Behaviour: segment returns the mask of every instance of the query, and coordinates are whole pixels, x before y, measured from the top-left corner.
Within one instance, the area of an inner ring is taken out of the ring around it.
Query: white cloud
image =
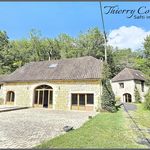
[[[144,38],[148,35],[150,35],[150,31],[147,31],[147,32],[141,28],[135,26],[125,27],[127,26],[123,26],[118,29],[113,30],[109,33],[108,40],[108,44],[114,47],[123,48],[130,48],[134,50],[135,50],[139,49],[143,47]]]

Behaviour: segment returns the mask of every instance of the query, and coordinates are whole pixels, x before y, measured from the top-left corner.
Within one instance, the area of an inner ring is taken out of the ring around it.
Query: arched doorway
[[[15,93],[12,91],[8,91],[6,95],[6,104],[14,104],[15,97]]]
[[[123,96],[124,102],[128,103],[132,102],[132,98],[131,94],[127,93],[123,94]]]
[[[52,108],[53,100],[53,90],[51,86],[45,85],[41,85],[35,88],[34,106],[37,107],[42,107],[49,108],[47,107]]]

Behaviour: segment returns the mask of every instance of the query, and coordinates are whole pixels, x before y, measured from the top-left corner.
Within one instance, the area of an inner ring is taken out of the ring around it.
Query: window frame
[[[71,106],[86,106],[84,107],[89,106],[91,105],[94,106],[94,93],[71,93]],[[80,96],[83,95],[84,95],[84,100],[85,102],[84,103],[86,104],[82,105],[80,103]],[[72,97],[73,99],[73,95],[76,95],[77,101],[76,99],[77,103],[78,104],[72,104],[72,99],[73,101]],[[92,96],[93,101],[92,99],[93,103],[89,103],[87,102],[88,100],[88,95],[92,95]]]
[[[122,89],[124,88],[124,83],[122,82],[119,83],[119,88]]]
[[[6,104],[7,102],[10,103],[14,103],[15,101],[15,92],[13,91],[7,91],[6,98]]]

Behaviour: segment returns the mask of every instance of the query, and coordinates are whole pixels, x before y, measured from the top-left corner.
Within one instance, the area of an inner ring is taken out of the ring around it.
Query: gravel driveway
[[[84,122],[88,120],[88,116],[97,114],[93,112],[69,111],[62,111],[52,110],[40,108],[29,108],[31,109],[26,109],[0,113],[0,148],[31,148],[35,146],[44,140],[52,138],[56,136],[64,133],[63,128],[63,127],[67,125],[75,127],[73,128],[75,129],[81,126]]]
[[[127,111],[134,111],[138,108],[137,107],[135,104],[131,103],[124,103],[124,108],[125,106],[124,110]],[[125,108],[126,108],[126,109],[125,110]]]

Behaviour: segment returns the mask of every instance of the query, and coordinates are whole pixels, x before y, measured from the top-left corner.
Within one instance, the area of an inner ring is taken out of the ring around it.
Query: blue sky
[[[32,28],[40,30],[44,37],[55,37],[61,33],[65,33],[69,34],[74,37],[78,35],[81,31],[84,32],[88,29],[94,27],[98,27],[102,30],[102,25],[100,13],[99,2],[0,2],[0,30],[5,30],[7,33],[10,39],[17,39],[28,38],[29,32]],[[143,29],[145,32],[150,31],[150,19],[127,19],[125,15],[104,15],[106,30],[108,33],[115,29],[117,29],[123,26],[135,26]],[[150,2],[102,2],[103,7],[109,5],[117,5],[121,8],[126,9],[134,9],[140,6],[146,6],[150,9]]]

